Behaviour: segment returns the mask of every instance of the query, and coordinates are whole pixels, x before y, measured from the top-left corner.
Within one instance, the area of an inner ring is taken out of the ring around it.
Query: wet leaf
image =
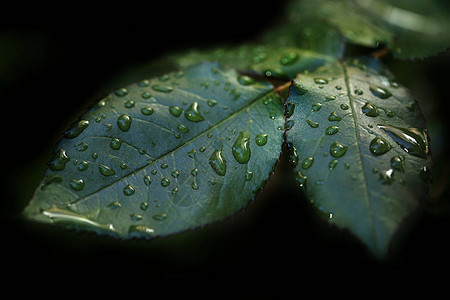
[[[286,131],[287,142],[294,148],[297,158],[293,159],[297,181],[309,199],[329,221],[342,228],[346,228],[364,242],[372,252],[379,256],[384,256],[387,252],[394,235],[399,231],[403,222],[416,213],[427,194],[430,177],[430,169],[431,161],[428,136],[425,126],[425,122],[419,108],[405,88],[396,83],[391,75],[374,59],[363,59],[341,63],[337,62],[320,68],[314,72],[298,75],[295,79],[286,102],[286,107],[295,107],[287,121],[296,124]],[[314,109],[318,103],[322,104],[320,110]],[[310,126],[309,122],[314,122],[315,126]]]
[[[57,146],[44,179],[24,213],[28,218],[42,222],[53,223],[125,238],[162,236],[194,228],[228,217],[246,205],[264,185],[281,153],[284,118],[282,102],[269,83],[254,80],[241,75],[216,63],[203,63],[179,72],[173,72],[133,84],[117,90],[103,99],[70,128]],[[260,140],[261,134],[265,137],[263,144]]]

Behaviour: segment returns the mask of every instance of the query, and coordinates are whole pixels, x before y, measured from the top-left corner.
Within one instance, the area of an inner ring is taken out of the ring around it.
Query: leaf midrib
[[[371,198],[369,192],[365,170],[364,162],[361,151],[360,137],[358,124],[356,116],[357,116],[357,111],[355,110],[353,98],[351,94],[351,91],[347,69],[344,63],[340,62],[340,65],[342,69],[344,74],[344,78],[351,109],[352,109],[352,118],[354,123],[355,133],[355,139],[357,144],[359,159],[360,163],[361,161],[362,172],[365,194],[369,208],[371,228],[371,234],[375,243],[378,245],[376,237],[374,222],[374,218],[372,208]]]
[[[105,189],[129,177],[151,165],[154,164],[160,160],[163,159],[192,142],[205,135],[208,131],[213,130],[217,127],[226,122],[232,119],[244,111],[248,109],[253,105],[274,91],[274,88],[271,84],[271,89],[261,94],[248,104],[239,109],[211,127],[201,132],[197,135],[193,137],[189,140],[175,148],[169,151],[157,158],[153,160],[151,164],[147,164],[138,168],[122,177],[104,186],[99,189],[80,198],[75,201],[70,203],[71,206],[77,204],[82,201],[90,197],[90,196],[100,192]]]

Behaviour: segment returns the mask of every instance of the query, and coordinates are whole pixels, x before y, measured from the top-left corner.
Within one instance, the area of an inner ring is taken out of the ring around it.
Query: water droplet
[[[330,171],[334,169],[337,165],[338,164],[338,160],[335,159],[335,160],[330,161],[328,165],[328,167]]]
[[[371,141],[370,146],[370,152],[374,155],[379,156],[377,155],[381,155],[387,152],[391,149],[391,145],[384,139],[380,137],[376,137]]]
[[[173,116],[178,117],[181,115],[182,111],[182,109],[180,107],[176,106],[170,106],[169,109],[169,111]]]
[[[381,99],[386,99],[392,96],[392,95],[387,89],[377,86],[373,85],[369,85],[369,88],[373,95]]]
[[[302,168],[305,169],[309,169],[312,165],[314,161],[314,157],[309,157],[305,158],[302,162]]]
[[[191,170],[191,175],[193,176],[197,176],[198,172],[198,170],[199,169],[195,168]]]
[[[338,90],[342,90],[342,86],[341,86],[338,85],[334,87]]]
[[[266,145],[268,139],[268,135],[264,133],[262,133],[257,135],[256,136],[255,141],[258,146],[262,146]]]
[[[152,218],[157,221],[163,221],[167,218],[167,214],[165,213],[161,214],[157,214],[153,215],[153,217]]]
[[[200,114],[199,109],[199,105],[197,102],[193,102],[190,107],[185,111],[185,115],[188,120],[192,122],[199,122],[204,120],[204,117]]]
[[[290,165],[294,168],[297,166],[298,162],[298,157],[297,152],[295,147],[292,143],[288,143],[286,144],[287,148],[287,153],[289,154],[289,158],[288,161]]]
[[[113,170],[109,167],[105,165],[101,164],[99,164],[98,168],[101,174],[105,176],[110,176],[115,174],[115,171]]]
[[[144,99],[148,99],[152,97],[152,96],[153,95],[148,92],[143,92],[141,95],[142,98]]]
[[[146,210],[147,210],[149,205],[148,204],[148,203],[144,201],[140,203],[140,209],[145,211]]]
[[[303,175],[299,170],[296,175],[295,177],[296,185],[302,189],[306,188],[307,176]]]
[[[201,152],[202,152],[206,151],[206,147],[202,146],[199,148],[200,153]]]
[[[73,190],[78,191],[82,190],[84,187],[84,181],[81,179],[73,179],[69,184],[69,185]]]
[[[253,172],[247,171],[245,175],[245,181],[251,181],[253,177]]]
[[[151,180],[151,179],[149,175],[144,176],[144,180],[143,178],[145,184],[148,186],[150,185],[152,181]]]
[[[291,117],[294,112],[295,108],[295,104],[293,103],[289,103],[288,101],[285,105],[285,117],[287,118]]]
[[[326,129],[325,133],[328,135],[333,135],[339,132],[339,127],[335,125],[331,126],[330,126]]]
[[[168,164],[166,163],[162,163],[160,167],[162,168],[160,169],[164,169],[168,168]]]
[[[312,105],[312,111],[319,111],[322,107],[323,105],[320,103],[316,103]]]
[[[392,169],[390,169],[386,171],[381,171],[379,174],[379,180],[381,184],[392,184],[394,181],[394,176],[393,178],[394,172],[394,170]]]
[[[133,100],[129,100],[125,102],[124,106],[127,108],[131,108],[135,106],[135,101]]]
[[[89,125],[89,121],[85,120],[81,120],[73,125],[69,130],[65,132],[64,137],[71,139],[76,137],[80,135]]]
[[[173,91],[173,87],[169,86],[160,85],[156,84],[158,85],[154,85],[153,84],[152,89],[155,91],[167,93],[169,93]]]
[[[53,160],[51,160],[48,164],[49,168],[53,171],[59,171],[64,170],[65,166],[68,161],[70,161],[70,157],[67,155],[65,150],[63,149],[61,149],[54,155]]]
[[[139,82],[136,84],[140,87],[148,87],[150,83],[150,81],[148,80],[143,80]]]
[[[328,80],[323,78],[314,78],[314,82],[317,84],[322,84],[320,85],[327,84],[328,84]]]
[[[331,113],[328,118],[329,121],[341,121],[341,117],[339,117],[336,111],[335,111]]]
[[[232,100],[237,100],[240,96],[240,92],[235,89],[233,89],[230,93],[230,94],[232,98]]]
[[[428,135],[426,129],[421,130],[416,128],[403,128],[394,126],[386,125],[376,125],[385,131],[404,151],[411,155],[423,158],[427,157],[429,153],[429,146]]]
[[[138,221],[142,219],[142,216],[138,214],[131,214],[130,217],[132,221]]]
[[[400,155],[392,157],[391,161],[391,165],[393,169],[403,172],[405,172],[405,160],[404,156]]]
[[[174,178],[178,178],[180,174],[178,170],[174,170],[176,171],[171,172],[171,176]]]
[[[290,53],[284,56],[280,59],[280,63],[283,65],[290,65],[294,63],[299,57],[298,53],[294,52],[290,52]]]
[[[348,148],[348,147],[338,142],[333,142],[330,146],[330,154],[334,157],[338,158],[343,156],[346,152]]]
[[[225,176],[226,172],[226,161],[222,153],[222,149],[220,149],[213,152],[209,160],[209,163],[213,170],[220,176]]]
[[[156,175],[157,173],[157,169],[156,171],[155,169],[151,171],[151,174]]]
[[[308,119],[307,121],[306,119],[306,121],[311,128],[315,128],[319,127],[319,123],[318,123],[314,121],[312,121]]]
[[[171,193],[174,197],[178,192],[178,188],[176,187],[171,190]]]
[[[98,157],[98,153],[94,152],[91,154],[91,156],[93,159],[97,159]]]
[[[121,207],[121,204],[117,201],[115,201],[111,203],[106,206],[109,210],[112,210],[117,209]]]
[[[128,230],[128,234],[131,236],[135,235],[134,234],[138,235],[143,233],[148,235],[152,235],[154,233],[154,229],[144,225],[130,225],[129,229]]]
[[[170,180],[166,178],[162,178],[161,181],[161,185],[164,187],[168,187],[166,186],[170,185]]]
[[[289,130],[294,126],[295,122],[294,120],[287,120],[285,124],[285,130],[289,131],[287,130]]]
[[[123,170],[127,168],[128,167],[126,163],[122,163],[121,165],[120,163],[120,168]]]
[[[238,82],[242,85],[250,85],[256,82],[255,81],[255,80],[250,77],[246,75],[239,75],[238,78]]]
[[[372,117],[377,117],[379,114],[379,112],[376,106],[373,104],[369,102],[366,102],[362,108],[362,112],[367,116]]]
[[[117,138],[113,138],[110,143],[110,147],[115,150],[116,150],[120,149],[122,141]]]
[[[207,103],[209,107],[214,107],[217,103],[217,101],[210,99],[209,100],[208,98]]]
[[[336,98],[336,97],[332,95],[330,96],[326,96],[325,98],[325,102],[327,102],[335,100]]]
[[[135,192],[135,191],[134,187],[130,184],[126,186],[123,189],[123,194],[127,196],[130,196],[134,194]]]
[[[87,143],[83,142],[82,142],[78,144],[77,144],[75,148],[76,150],[81,152],[87,150],[88,148],[88,147]]]
[[[350,107],[346,104],[341,104],[340,107],[342,110],[346,110]]]
[[[191,185],[191,188],[195,190],[198,190],[199,188],[198,184],[195,182],[194,181]]]
[[[179,124],[177,127],[180,132],[185,133],[189,132],[189,128],[182,124]]]
[[[363,95],[363,91],[360,89],[355,89],[354,92],[356,95]]]
[[[80,171],[86,171],[84,170],[88,169],[88,162],[86,161],[81,161],[77,166],[77,170]]]
[[[121,97],[122,97],[128,94],[128,90],[125,88],[121,88],[115,91],[114,92],[115,95]]]
[[[234,143],[232,147],[232,151],[233,155],[237,162],[238,162],[242,164],[246,164],[249,160],[251,155],[250,144],[250,134],[247,132],[240,132]]]
[[[120,130],[124,131],[125,132],[129,130],[132,122],[132,118],[130,115],[124,114],[120,116],[119,116],[117,120],[117,124]]]

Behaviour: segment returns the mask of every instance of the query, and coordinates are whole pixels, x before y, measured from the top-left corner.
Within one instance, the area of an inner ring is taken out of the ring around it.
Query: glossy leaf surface
[[[58,223],[71,227],[82,228],[125,238],[137,236],[162,236],[190,229],[228,217],[246,205],[260,189],[268,178],[281,152],[284,119],[282,102],[269,83],[256,81],[248,76],[241,75],[216,63],[203,63],[181,71],[142,81],[118,90],[103,99],[68,130],[58,145],[44,180],[25,211],[26,217],[43,222]]]
[[[385,255],[392,239],[406,219],[418,210],[422,200],[426,197],[430,176],[430,166],[431,162],[428,136],[424,119],[417,105],[404,87],[398,85],[387,71],[382,68],[376,60],[355,60],[347,63],[336,63],[320,68],[313,73],[299,74],[295,79],[286,102],[287,130],[286,134],[292,155],[291,161],[295,167],[296,179],[298,184],[312,203],[333,223],[349,230],[365,243],[374,254],[381,256]]]

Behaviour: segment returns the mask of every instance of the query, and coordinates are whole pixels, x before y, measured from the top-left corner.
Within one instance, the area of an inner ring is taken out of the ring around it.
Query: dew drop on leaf
[[[130,185],[125,186],[123,189],[123,194],[127,196],[130,196],[134,194],[135,192],[135,190],[133,186],[129,184]]]
[[[122,141],[117,138],[113,138],[110,143],[110,147],[115,150],[116,150],[120,149]]]
[[[127,108],[131,108],[135,106],[135,101],[133,100],[129,100],[125,102],[124,106]]]
[[[404,151],[411,155],[423,158],[426,158],[429,154],[429,148],[428,135],[426,130],[421,130],[417,128],[405,128],[388,125],[376,125],[385,131]]]
[[[311,128],[315,128],[319,127],[319,123],[316,122],[308,119],[307,121],[306,119],[306,121]]]
[[[366,102],[362,108],[362,112],[367,116],[372,117],[377,117],[379,114],[379,112],[376,106],[373,104],[369,102]]]
[[[295,108],[295,104],[289,102],[285,104],[285,117],[287,118],[291,117],[294,112]]]
[[[222,149],[220,149],[213,152],[209,160],[209,163],[213,170],[220,176],[225,176],[226,172],[226,161],[222,153]]]
[[[250,77],[246,75],[239,75],[238,78],[238,82],[242,85],[250,85],[254,83],[256,81]]]
[[[105,176],[110,176],[115,174],[115,171],[113,170],[109,167],[103,164],[99,164],[98,168],[101,174]]]
[[[389,90],[386,89],[378,86],[373,85],[369,85],[369,88],[373,95],[381,99],[386,99],[392,96],[392,95]]]
[[[232,147],[232,151],[233,155],[237,162],[241,164],[246,164],[249,160],[251,155],[250,144],[250,134],[247,132],[240,132],[234,143]]]
[[[155,92],[156,91],[165,93],[169,93],[173,91],[173,87],[169,86],[162,85],[156,84],[158,85],[153,85],[152,88]]]
[[[64,137],[71,139],[76,137],[80,135],[89,125],[89,121],[85,120],[82,120],[74,124],[70,129],[65,132]]]
[[[258,146],[263,146],[267,143],[268,135],[264,133],[263,133],[256,135],[255,141]]]
[[[173,116],[178,117],[181,115],[182,111],[182,109],[180,107],[176,106],[170,106],[169,109],[169,111]]]
[[[185,111],[185,115],[188,120],[192,122],[199,122],[204,120],[204,117],[200,114],[199,109],[199,105],[197,102],[193,102],[188,109],[188,110]]]
[[[333,142],[330,146],[330,154],[334,157],[338,158],[343,156],[346,152],[348,148],[348,147],[338,142]]]
[[[322,84],[320,85],[327,84],[328,84],[328,80],[323,78],[314,78],[314,82],[317,84]]]
[[[148,186],[150,185],[152,181],[151,180],[151,179],[149,175],[144,176],[144,180],[143,178],[145,184]]]
[[[403,172],[405,172],[405,160],[404,156],[400,155],[398,155],[393,157],[392,158],[390,162],[391,162],[391,167],[396,170]]]
[[[153,114],[154,111],[153,108],[149,107],[144,107],[146,108],[143,108],[140,110],[142,114],[146,115],[150,115]]]
[[[163,221],[167,218],[167,214],[165,213],[163,214],[156,214],[152,216],[153,219],[157,221]]]
[[[374,155],[379,156],[377,155],[381,155],[387,152],[391,149],[391,145],[384,139],[380,137],[376,137],[371,141],[370,146],[370,152]]]
[[[337,133],[338,131],[339,133],[339,127],[335,125],[331,126],[330,126],[326,129],[325,133],[328,135],[333,135]]]
[[[166,186],[170,185],[170,180],[166,178],[162,178],[161,181],[161,185],[164,187],[168,187]]]
[[[394,181],[394,170],[392,169],[390,169],[386,171],[380,171],[379,176],[379,180],[381,184],[392,184]]]
[[[69,157],[64,149],[60,149],[55,155],[52,160],[48,163],[49,168],[53,171],[59,171],[64,170],[67,162],[70,161],[70,157]]]
[[[340,118],[335,110],[334,112],[330,113],[329,117],[328,118],[329,121],[341,121],[341,116]]]
[[[69,184],[69,185],[73,190],[78,191],[82,190],[84,187],[84,181],[81,179],[73,179]]]
[[[312,165],[314,161],[314,157],[309,157],[305,158],[302,162],[302,168],[305,169],[309,169]]]
[[[328,167],[330,171],[334,169],[337,165],[338,164],[338,160],[335,159],[335,160],[330,161],[328,165]]]
[[[124,114],[120,116],[119,116],[117,120],[117,124],[120,130],[124,131],[125,132],[129,130],[131,126],[132,121],[132,117],[130,115]]]

